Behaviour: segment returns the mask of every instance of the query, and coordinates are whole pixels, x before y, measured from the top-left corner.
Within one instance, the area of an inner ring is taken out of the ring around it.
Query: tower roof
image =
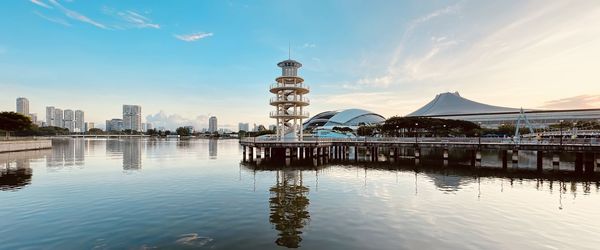
[[[282,67],[302,67],[302,64],[300,62],[290,59],[286,60],[285,60],[278,63],[277,66]]]
[[[431,101],[417,110],[407,115],[408,116],[433,116],[442,115],[461,114],[484,113],[489,113],[512,112],[518,111],[520,109],[489,105],[477,102],[461,97],[458,92],[450,93],[452,92],[440,93]]]

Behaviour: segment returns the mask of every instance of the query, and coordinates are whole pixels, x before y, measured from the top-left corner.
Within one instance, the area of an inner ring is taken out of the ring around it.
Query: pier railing
[[[468,137],[398,137],[366,137],[344,138],[330,138],[308,137],[304,137],[303,142],[326,142],[337,143],[342,142],[389,143],[406,143],[435,144],[501,144],[524,145],[600,145],[600,138],[587,138],[565,139],[561,140],[555,138],[551,139],[541,138],[543,139],[529,138],[524,138],[519,141],[516,141],[510,138],[490,138]],[[267,136],[263,137],[248,137],[240,139],[241,142],[277,142],[288,143],[293,141],[285,140],[279,140],[273,136]]]

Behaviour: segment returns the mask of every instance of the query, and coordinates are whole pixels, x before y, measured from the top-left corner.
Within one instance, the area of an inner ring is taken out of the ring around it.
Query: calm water
[[[318,249],[596,249],[600,244],[600,184],[595,181],[564,181],[541,178],[515,178],[466,169],[455,170],[423,164],[418,168],[389,164],[340,164],[287,168],[275,165],[255,167],[241,164],[241,150],[236,140],[194,140],[190,141],[140,140],[90,140],[77,139],[56,141],[52,150],[0,154],[0,249],[160,249],[186,248],[229,249],[269,249],[291,247]]]

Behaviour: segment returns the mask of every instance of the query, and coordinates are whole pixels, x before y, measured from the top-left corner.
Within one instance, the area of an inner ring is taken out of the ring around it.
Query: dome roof
[[[465,114],[488,113],[517,112],[519,111],[519,109],[496,106],[489,105],[477,102],[461,97],[458,92],[451,93],[450,91],[445,93],[439,94],[431,101],[419,109],[407,115],[408,116],[435,116],[446,115]]]
[[[362,109],[345,109],[347,110],[332,111],[328,111],[320,113],[314,116],[308,120],[303,124],[305,129],[311,129],[317,127],[351,126],[358,126],[361,124],[372,124],[381,123],[385,121],[384,117],[378,114]]]

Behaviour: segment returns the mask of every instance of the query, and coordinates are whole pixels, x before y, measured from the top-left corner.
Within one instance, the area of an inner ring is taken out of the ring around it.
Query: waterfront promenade
[[[30,150],[47,149],[52,147],[52,141],[49,139],[44,139],[37,137],[9,137],[7,138],[5,137],[0,139],[0,153],[9,152],[21,151]]]

